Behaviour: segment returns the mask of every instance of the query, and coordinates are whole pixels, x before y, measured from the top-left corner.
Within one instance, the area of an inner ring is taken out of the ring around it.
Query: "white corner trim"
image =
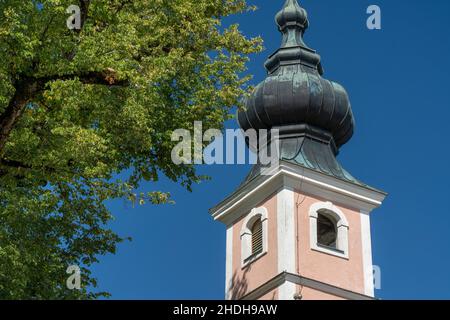
[[[372,297],[375,295],[374,289],[373,266],[372,259],[371,238],[370,221],[370,217],[367,212],[361,211],[360,217],[361,221],[362,252],[363,263],[364,281],[365,295]]]
[[[296,273],[296,259],[295,226],[294,194],[293,188],[284,188],[278,192],[277,197],[277,239],[278,247],[277,245],[278,257],[278,272],[281,273],[283,272]],[[279,287],[278,295],[280,300],[293,300],[296,288],[295,284],[286,283]]]
[[[225,282],[226,280],[225,287],[225,298],[226,300],[230,300],[232,296],[231,291],[231,290],[233,286],[233,254],[233,225],[229,225],[226,231],[226,277]]]
[[[242,225],[240,233],[241,245],[241,267],[243,268],[254,261],[258,259],[267,253],[268,249],[268,213],[266,207],[260,207],[252,209],[245,219]],[[252,255],[252,234],[251,229],[253,225],[258,219],[261,219],[262,225],[262,232],[263,248],[262,252],[256,255]]]
[[[349,252],[348,235],[349,225],[347,220],[343,212],[337,207],[330,202],[318,202],[313,204],[312,204],[309,210],[310,230],[310,248],[313,250],[336,256],[341,258],[348,259],[349,257]],[[323,210],[327,214],[332,216],[336,220],[337,224],[337,250],[329,249],[318,245],[317,234],[317,223],[318,213]]]
[[[295,283],[286,281],[278,287],[278,300],[294,300],[294,298],[296,291],[296,285]]]
[[[295,273],[296,267],[295,259],[296,257],[295,232],[294,191],[289,188],[284,188],[277,193],[277,228],[278,250],[278,272],[288,272]]]

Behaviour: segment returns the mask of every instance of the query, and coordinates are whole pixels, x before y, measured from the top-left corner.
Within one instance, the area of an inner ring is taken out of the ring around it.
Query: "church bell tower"
[[[226,299],[271,300],[346,299],[374,299],[374,290],[370,226],[370,213],[380,206],[387,194],[358,181],[336,160],[340,147],[352,138],[354,127],[354,118],[347,93],[340,84],[324,79],[319,55],[305,44],[303,36],[309,25],[306,11],[294,0],[287,0],[282,9],[276,16],[276,22],[282,35],[282,46],[269,57],[265,64],[268,74],[266,79],[256,87],[253,93],[246,101],[246,109],[238,113],[239,126],[244,130],[276,129],[279,133],[278,151],[279,163],[271,174],[263,174],[264,165],[255,165],[245,180],[235,192],[215,207],[210,210],[214,219],[222,222],[227,226],[226,245]]]

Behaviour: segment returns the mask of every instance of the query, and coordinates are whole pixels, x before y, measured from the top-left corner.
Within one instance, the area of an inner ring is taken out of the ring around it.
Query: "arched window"
[[[310,243],[311,249],[344,258],[348,259],[349,255],[348,248],[348,232],[349,226],[346,218],[343,212],[337,207],[330,202],[319,202],[312,205],[309,212],[310,222]]]
[[[263,250],[263,232],[262,223],[261,219],[258,219],[258,220],[254,222],[252,229],[252,255],[260,254]]]
[[[241,253],[242,267],[246,266],[265,254],[268,248],[268,226],[267,211],[264,207],[260,207],[254,209],[248,214],[243,223],[240,235],[241,237]]]

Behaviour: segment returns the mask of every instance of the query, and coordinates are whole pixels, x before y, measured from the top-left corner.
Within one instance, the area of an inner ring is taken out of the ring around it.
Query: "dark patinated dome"
[[[246,110],[238,112],[238,123],[243,130],[252,129],[265,129],[290,127],[289,131],[292,132],[292,126],[297,125],[299,129],[309,127],[320,129],[331,136],[336,147],[335,152],[352,137],[354,128],[354,119],[347,93],[341,85],[323,78],[323,72],[319,55],[305,44],[303,40],[303,35],[309,24],[306,11],[294,0],[287,0],[283,8],[276,16],[276,21],[283,38],[281,47],[269,57],[265,64],[269,76],[256,87],[253,93],[246,101]]]

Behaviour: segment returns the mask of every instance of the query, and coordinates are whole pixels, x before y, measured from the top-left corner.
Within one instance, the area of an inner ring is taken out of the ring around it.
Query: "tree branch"
[[[0,156],[3,154],[4,148],[11,132],[20,118],[28,103],[38,94],[43,91],[49,82],[59,80],[64,81],[77,79],[84,84],[95,85],[102,85],[110,87],[125,87],[129,85],[129,80],[119,80],[117,77],[117,73],[114,69],[108,68],[102,72],[91,71],[62,75],[55,75],[44,77],[35,78],[33,77],[22,77],[22,81],[17,81],[15,85],[16,90],[7,107],[0,115]]]
[[[12,168],[21,169],[31,169],[32,167],[19,161],[13,160],[4,159],[0,159],[0,165]]]
[[[40,84],[45,86],[48,82],[60,80],[61,81],[73,80],[77,79],[84,84],[99,85],[105,85],[111,87],[117,86],[118,87],[125,87],[129,85],[129,81],[125,79],[126,80],[121,80],[117,79],[117,73],[114,69],[108,68],[104,72],[90,71],[82,72],[71,74],[59,75],[55,75],[44,77],[34,79],[40,83]]]
[[[8,105],[0,116],[0,155],[3,153],[4,147],[9,136],[12,130],[21,116],[27,104],[37,91],[37,83],[29,80],[31,79],[25,79],[27,80],[17,82],[15,86],[16,90],[13,96],[10,100]]]
[[[5,159],[1,159],[0,157],[0,177],[4,176],[9,171],[2,170],[1,167],[11,168],[16,169],[30,170],[34,168],[33,167],[32,165],[27,164],[17,160]],[[64,172],[68,174],[74,174],[73,170],[70,169],[74,169],[74,160],[70,158],[67,162],[67,167],[69,168],[65,170],[57,169],[53,167],[46,166],[40,167],[35,167],[34,169],[39,169],[37,170],[42,171],[50,173],[55,173],[59,171]]]
[[[91,0],[79,0],[80,5],[81,21],[81,26],[80,30],[82,30],[86,20],[87,20],[88,16],[89,8]]]

